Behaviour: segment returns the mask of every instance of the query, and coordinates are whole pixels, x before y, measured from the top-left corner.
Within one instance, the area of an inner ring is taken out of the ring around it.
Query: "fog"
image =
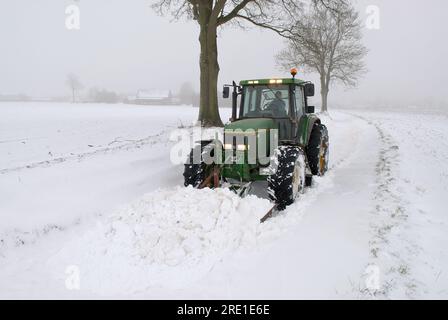
[[[150,7],[151,0],[82,0],[78,1],[44,0],[16,0],[0,2],[0,94],[11,94],[22,93],[38,97],[69,95],[69,91],[65,83],[66,75],[71,72],[76,73],[86,89],[96,86],[124,93],[132,93],[141,88],[162,88],[176,91],[183,82],[190,81],[197,89],[199,76],[198,57],[199,53],[198,30],[196,23],[188,20],[172,21],[171,17],[158,17]],[[369,71],[360,82],[358,88],[349,90],[339,86],[333,87],[330,93],[330,105],[399,105],[446,105],[448,100],[445,77],[448,67],[448,52],[446,19],[448,7],[448,2],[441,0],[430,0],[425,2],[414,0],[392,0],[374,1],[356,1],[362,18],[366,19],[366,6],[375,4],[380,10],[380,30],[364,29],[364,42],[370,51],[366,59]],[[220,83],[249,78],[283,76],[288,74],[279,70],[274,61],[274,55],[283,48],[283,40],[272,32],[251,27],[247,31],[234,27],[224,27],[219,34]],[[80,30],[67,30],[65,23],[66,17],[65,8],[71,4],[76,4],[80,9]],[[315,75],[301,75],[307,78],[316,79]]]

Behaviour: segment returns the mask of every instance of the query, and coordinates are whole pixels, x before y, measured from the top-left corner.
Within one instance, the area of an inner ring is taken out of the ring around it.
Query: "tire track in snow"
[[[370,261],[365,270],[378,270],[379,286],[361,288],[362,298],[376,298],[385,299],[392,298],[396,295],[412,298],[420,285],[413,277],[408,254],[417,254],[421,249],[409,239],[404,238],[401,234],[406,227],[409,214],[408,210],[409,202],[402,197],[402,190],[400,190],[400,182],[404,180],[399,175],[398,169],[401,161],[400,147],[390,134],[386,133],[377,121],[372,121],[362,116],[354,114],[353,115],[365,121],[370,125],[374,126],[377,131],[380,144],[380,150],[375,168],[377,186],[373,196],[375,206],[370,210],[373,217],[371,224],[372,238],[369,243],[370,249]],[[365,274],[364,278],[368,281],[369,274]]]
[[[42,168],[46,168],[69,161],[82,161],[85,159],[93,156],[106,154],[114,152],[123,151],[139,148],[146,146],[152,146],[160,142],[162,137],[167,134],[169,130],[167,129],[156,134],[148,136],[144,138],[135,140],[125,139],[119,141],[120,137],[115,138],[114,140],[109,143],[107,147],[100,148],[93,151],[75,154],[71,154],[68,156],[60,157],[49,160],[40,161],[31,163],[26,165],[18,166],[10,168],[0,169],[0,174],[5,174],[19,171],[27,169]],[[111,146],[113,143],[127,142],[116,146]]]

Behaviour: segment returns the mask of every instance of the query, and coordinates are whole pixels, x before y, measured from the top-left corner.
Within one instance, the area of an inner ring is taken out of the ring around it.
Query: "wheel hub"
[[[303,179],[302,170],[301,166],[300,161],[296,161],[294,169],[292,183],[293,193],[293,197],[294,199],[297,198],[298,194],[303,190],[303,186],[304,182]]]

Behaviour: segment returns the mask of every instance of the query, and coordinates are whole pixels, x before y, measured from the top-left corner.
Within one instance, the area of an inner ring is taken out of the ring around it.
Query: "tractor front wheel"
[[[208,151],[206,145],[201,144],[196,146],[192,149],[184,166],[184,174],[183,172],[185,186],[191,186],[195,188],[199,188],[203,183],[207,177],[211,170],[211,165],[207,165],[203,160],[202,156],[204,152]]]
[[[303,192],[305,187],[305,171],[306,167],[304,154],[300,148],[291,146],[281,146],[276,150],[277,168],[276,172],[268,177],[268,193],[270,197],[277,205],[278,210],[284,210],[288,205],[292,204],[299,195],[299,194]]]

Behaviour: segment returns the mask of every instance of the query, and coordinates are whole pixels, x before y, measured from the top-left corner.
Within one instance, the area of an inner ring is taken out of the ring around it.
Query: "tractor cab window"
[[[304,113],[304,107],[305,105],[303,92],[301,88],[302,87],[296,86],[295,91],[295,114],[296,118],[300,118]]]
[[[242,111],[242,118],[248,118],[266,117],[275,118],[285,118],[289,116],[289,85],[256,85],[254,86],[247,86],[243,88]]]

